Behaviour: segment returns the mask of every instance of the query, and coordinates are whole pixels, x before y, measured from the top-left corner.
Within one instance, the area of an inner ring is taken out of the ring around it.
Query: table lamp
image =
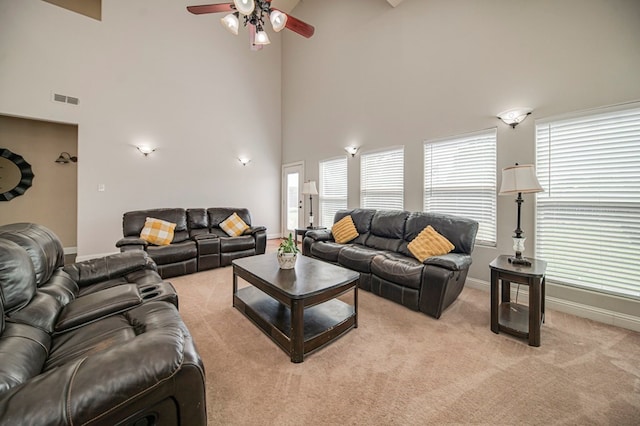
[[[313,195],[319,195],[317,190],[315,181],[308,181],[303,183],[302,194],[309,195],[310,202],[309,223],[308,229],[314,229],[313,223],[314,219],[313,215],[312,198]]]
[[[522,236],[521,223],[521,206],[523,202],[522,193],[533,193],[542,192],[543,190],[536,176],[534,164],[518,165],[517,162],[515,166],[506,167],[502,169],[502,181],[499,195],[507,195],[517,193],[516,204],[517,202],[517,227],[514,232],[513,241],[513,248],[516,254],[508,259],[510,263],[518,265],[531,266],[531,262],[522,257],[522,253],[525,249],[524,245],[526,238]]]

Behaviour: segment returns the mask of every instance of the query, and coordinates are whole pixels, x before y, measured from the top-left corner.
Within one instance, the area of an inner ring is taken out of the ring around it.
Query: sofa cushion
[[[182,208],[161,208],[157,209],[153,209],[134,211],[124,213],[123,218],[123,237],[139,237],[145,223],[147,217],[151,217],[176,224],[172,243],[177,243],[189,239],[187,227],[186,210]]]
[[[229,236],[234,237],[242,235],[243,232],[249,228],[249,227],[235,212],[232,214],[219,224],[219,227],[226,232]]]
[[[408,257],[398,253],[387,252],[382,254],[375,256],[371,264],[371,272],[375,275],[395,284],[416,289],[420,288],[424,266],[422,263],[411,257]]]
[[[7,323],[4,331],[0,337],[0,354],[2,354],[2,361],[0,364],[0,393],[19,385],[40,374],[45,363],[51,343],[51,338],[46,332],[35,327],[23,324]]]
[[[335,242],[339,244],[343,244],[348,242],[354,239],[359,236],[353,221],[352,217],[349,215],[341,219],[333,225],[331,231],[333,235]]]
[[[26,306],[33,297],[36,291],[36,277],[34,267],[30,257],[26,250],[12,241],[8,240],[0,239],[0,294],[2,301],[4,313],[8,313],[18,310]]]
[[[36,285],[39,286],[47,282],[56,269],[64,264],[64,254],[62,245],[58,237],[50,230],[42,225],[31,223],[16,223],[0,226],[0,238],[10,240],[14,242],[26,250],[30,257],[34,267],[36,276]]]
[[[150,246],[147,248],[147,252],[158,265],[163,265],[178,262],[195,258],[197,254],[196,242],[192,241],[183,241],[185,242],[171,244],[167,246]]]
[[[219,228],[219,224],[231,215],[231,214],[236,213],[247,225],[251,226],[252,222],[250,213],[247,208],[239,208],[217,207],[209,208],[208,207],[207,211],[209,226],[212,230],[216,228]]]
[[[336,263],[338,262],[338,257],[339,253],[342,249],[346,247],[345,245],[334,243],[336,242],[325,241],[317,242],[311,246],[311,254],[312,256],[329,262]]]
[[[140,234],[140,238],[152,244],[161,246],[168,245],[172,242],[176,225],[177,224],[162,220],[150,217],[147,217],[143,228]]]
[[[334,223],[338,222],[339,220],[348,215],[351,216],[359,236],[352,241],[352,243],[359,244],[365,244],[371,228],[371,221],[375,212],[375,209],[354,209],[352,210],[339,210],[334,217]]]
[[[373,258],[377,255],[381,253],[379,250],[374,249],[361,245],[351,244],[346,246],[339,252],[338,259],[338,263],[342,266],[360,272],[367,273],[371,272],[370,266]]]
[[[431,225],[437,232],[449,240],[455,247],[453,251],[455,253],[471,254],[473,250],[479,223],[471,219],[449,215],[435,213],[419,212],[414,212],[408,216],[404,238],[405,242],[400,246],[400,252],[408,256],[413,256],[407,248],[408,243],[417,237],[417,236],[427,225]]]
[[[245,236],[231,237],[220,237],[220,253],[228,253],[230,252],[247,250],[255,248],[255,239],[250,235]]]
[[[415,258],[421,262],[430,257],[447,254],[455,248],[453,244],[443,236],[433,229],[432,225],[428,225],[417,237],[408,244],[407,249],[413,254]]]

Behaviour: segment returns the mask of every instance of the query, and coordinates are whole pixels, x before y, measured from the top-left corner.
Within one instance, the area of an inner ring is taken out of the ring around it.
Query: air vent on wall
[[[68,96],[56,93],[53,93],[52,100],[56,102],[66,103],[74,105],[78,105],[79,103],[79,98],[70,96]]]

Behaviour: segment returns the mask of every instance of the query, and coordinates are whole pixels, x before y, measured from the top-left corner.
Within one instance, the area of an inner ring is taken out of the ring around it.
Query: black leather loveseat
[[[158,271],[163,278],[177,276],[229,265],[233,259],[259,254],[264,254],[266,249],[266,227],[252,225],[250,212],[245,208],[195,208],[191,209],[177,208],[161,208],[126,212],[123,216],[123,237],[115,244],[121,251],[138,250],[145,250],[158,266]],[[148,217],[176,224],[173,239],[169,245],[152,245],[139,237]],[[230,237],[220,228],[220,224],[235,212],[249,227],[242,235]]]
[[[413,309],[418,310],[436,318],[455,300],[462,290],[472,260],[471,256],[478,227],[477,221],[454,216],[430,213],[365,209],[355,209],[336,212],[334,223],[347,216],[351,216],[359,236],[345,245],[336,243],[330,230],[316,230],[307,232],[303,241],[303,254],[343,266],[360,273],[360,288],[364,289]],[[456,247],[450,253],[431,257],[419,263],[406,246],[429,224],[438,232],[446,238]]]
[[[153,263],[143,251],[123,253],[63,267],[63,249],[57,237],[46,228],[33,224],[13,224],[0,227],[0,308],[3,314],[0,320],[0,425],[157,425],[206,425],[204,368],[193,341],[177,310],[177,296],[170,283],[162,281]]]

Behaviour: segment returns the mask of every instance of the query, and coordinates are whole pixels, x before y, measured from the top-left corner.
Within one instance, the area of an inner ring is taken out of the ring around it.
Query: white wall
[[[157,207],[186,207],[238,206],[250,208],[254,224],[267,226],[269,234],[279,233],[279,206],[281,151],[281,37],[273,33],[271,45],[259,52],[250,52],[247,29],[242,28],[238,37],[230,36],[219,23],[220,15],[195,16],[184,9],[194,2],[186,0],[103,1],[102,21],[97,21],[38,0],[0,0],[0,113],[17,116],[78,124],[78,256],[82,257],[116,251],[115,242],[122,236],[121,222],[124,211]],[[50,101],[52,91],[81,98],[78,108]],[[145,159],[135,148],[135,144],[146,141],[157,147],[157,151]],[[238,156],[248,156],[253,162],[243,168],[237,160]],[[97,184],[105,184],[106,192],[97,192]]]
[[[285,162],[305,160],[307,178],[318,179],[318,160],[345,154],[343,147],[356,144],[364,151],[399,145],[405,146],[405,209],[422,211],[423,141],[494,127],[498,129],[498,170],[513,163],[535,163],[534,119],[575,111],[640,99],[640,2],[631,0],[502,0],[406,0],[393,9],[386,0],[305,0],[295,8],[294,15],[316,25],[316,34],[309,41],[286,35],[283,40],[283,158]],[[498,247],[475,247],[470,278],[489,282],[489,263],[497,254],[512,253],[511,238],[516,220],[514,197],[498,198]],[[548,295],[638,315],[640,305],[627,300],[613,300],[563,287],[549,287]],[[514,130],[494,117],[500,112],[515,106],[528,106],[534,109],[532,116]],[[526,255],[533,255],[534,196],[526,194],[523,209],[523,231],[528,238]],[[359,206],[359,158],[349,158],[349,206]]]

